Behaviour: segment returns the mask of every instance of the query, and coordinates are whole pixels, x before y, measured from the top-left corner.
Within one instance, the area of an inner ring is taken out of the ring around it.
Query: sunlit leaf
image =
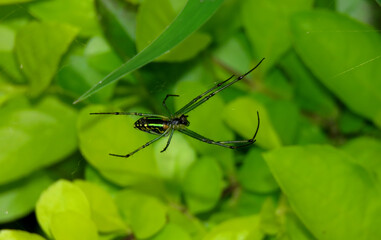
[[[4,230],[0,230],[0,240],[44,240],[46,239],[42,237],[36,234],[35,234],[20,230],[14,230],[2,229]]]
[[[92,183],[81,180],[77,180],[73,183],[78,186],[79,186],[86,196],[89,201],[90,206],[92,214],[92,218],[100,232],[110,232],[117,231],[126,232],[126,228],[124,224],[119,215],[116,205],[110,195],[103,189],[97,185]]]
[[[91,211],[89,203],[85,195],[79,187],[70,182],[66,180],[59,180],[42,193],[37,203],[36,208],[36,213],[37,219],[40,225],[44,231],[48,236],[52,237],[52,224],[55,224],[55,230],[61,232],[59,226],[57,226],[58,222],[53,223],[55,217],[59,214],[63,214],[62,216],[65,220],[70,219],[74,221],[79,215],[86,219],[90,222],[91,216]]]
[[[51,225],[51,231],[53,236],[55,240],[68,240],[66,239],[75,240],[93,240],[98,238],[97,230],[96,226],[92,220],[87,216],[85,216],[75,211],[66,210],[68,211],[57,212],[53,215]]]

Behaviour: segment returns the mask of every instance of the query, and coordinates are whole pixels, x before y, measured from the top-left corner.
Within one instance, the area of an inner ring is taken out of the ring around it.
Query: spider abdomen
[[[158,134],[158,135],[162,134],[169,128],[170,120],[156,117],[144,117],[142,118],[141,118],[134,123],[134,127],[142,131],[147,132],[153,134]]]

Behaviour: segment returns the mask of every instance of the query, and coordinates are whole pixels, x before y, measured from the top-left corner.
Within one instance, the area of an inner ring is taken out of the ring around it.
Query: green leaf
[[[152,61],[173,48],[201,26],[215,11],[219,7],[223,0],[207,0],[203,1],[193,0],[189,0],[183,10],[169,26],[165,29],[163,33],[159,36],[148,46],[133,58],[111,73],[99,83],[95,85],[74,102],[76,103],[83,100],[107,85],[119,79],[134,70]]]
[[[6,183],[20,178],[46,166],[48,166],[61,160],[75,150],[77,146],[77,138],[75,130],[76,113],[72,109],[53,98],[45,98],[35,108],[27,108],[15,109],[2,112],[0,122],[0,151],[0,184]]]
[[[233,218],[218,225],[213,228],[203,239],[206,240],[218,240],[222,239],[227,240],[233,240],[237,239],[244,240],[259,240],[263,239],[264,235],[259,229],[260,218],[257,214],[252,216],[236,218]]]
[[[346,134],[357,133],[364,129],[366,124],[365,123],[364,119],[348,111],[344,111],[340,116],[338,123],[340,132]]]
[[[238,32],[233,35],[218,46],[219,47],[213,51],[213,56],[218,59],[218,62],[223,64],[224,66],[228,66],[236,71],[242,73],[247,72],[248,69],[252,68],[252,57],[251,57],[249,45],[246,38],[244,34]]]
[[[0,44],[0,70],[6,74],[12,80],[18,83],[24,83],[24,80],[20,73],[16,60],[14,53],[14,49],[15,41],[16,31],[10,27],[6,25],[0,25],[0,37],[1,35]]]
[[[229,126],[245,138],[248,139],[252,138],[254,134],[258,124],[257,111],[259,112],[260,120],[260,127],[256,139],[257,139],[256,144],[264,148],[275,148],[281,146],[281,141],[273,126],[269,117],[268,111],[264,105],[253,99],[248,97],[241,97],[228,104],[225,108],[224,112],[224,116],[225,120]]]
[[[23,3],[25,2],[36,1],[34,0],[2,0],[0,3],[0,5],[13,4]]]
[[[44,240],[46,239],[42,237],[36,234],[35,234],[20,230],[16,230],[2,229],[4,230],[0,230],[0,240]]]
[[[160,35],[163,31],[173,20],[177,16],[169,0],[146,0],[140,5],[137,17],[136,36],[136,42],[138,51],[141,51]],[[187,38],[177,46],[172,49],[168,52],[156,59],[156,61],[183,61],[192,58],[209,44],[210,39],[209,35],[197,32]]]
[[[30,93],[33,95],[38,95],[48,87],[57,70],[61,57],[67,50],[77,33],[77,29],[70,26],[56,23],[42,23],[32,22],[20,29],[17,34],[16,39],[15,49],[22,71],[30,82]]]
[[[239,181],[245,190],[251,191],[259,193],[267,193],[272,192],[278,189],[278,186],[273,177],[266,163],[263,158],[261,153],[262,151],[256,148],[252,148],[246,156],[240,169],[238,175]]]
[[[205,157],[195,162],[188,171],[183,182],[183,190],[186,202],[189,209],[192,213],[199,213],[207,211],[211,209],[216,205],[219,200],[222,191],[224,186],[222,172],[219,166],[213,158]]]
[[[114,53],[104,38],[97,36],[90,39],[84,51],[84,54],[90,66],[98,70],[103,73],[103,72],[107,74],[109,72],[121,65],[122,63],[118,56]]]
[[[295,143],[299,145],[314,144],[321,144],[328,143],[329,141],[327,137],[324,134],[322,130],[319,126],[314,124],[310,122],[310,120],[305,117],[301,117],[300,119],[298,133],[296,137],[296,141]]]
[[[180,209],[169,208],[168,211],[169,224],[166,225],[175,225],[179,227],[186,232],[193,238],[191,239],[202,239],[206,232],[205,226],[203,224],[198,218],[192,217],[189,216],[188,213],[185,213]]]
[[[103,189],[97,185],[92,183],[81,180],[77,180],[73,183],[76,185],[83,191],[89,201],[93,219],[99,231],[103,233],[119,231],[120,232],[126,232],[127,230],[122,220],[119,215],[118,210],[111,196]]]
[[[167,224],[158,234],[151,238],[149,239],[152,240],[179,240],[177,239],[186,240],[190,240],[192,239],[183,229],[176,225],[169,223],[171,224]]]
[[[83,0],[79,1],[73,0],[57,0],[53,1],[38,1],[35,3],[30,5],[29,12],[35,17],[44,21],[61,23],[70,25],[80,30],[80,35],[85,36],[90,36],[95,35],[99,31],[97,22],[97,18],[93,4],[94,0]]]
[[[366,169],[375,176],[376,179],[381,182],[381,162],[378,157],[381,156],[381,141],[377,139],[369,137],[364,136],[360,137],[350,140],[346,144],[342,146],[342,149],[355,158],[352,159],[353,161]]]
[[[167,137],[158,141],[154,148],[155,156],[158,168],[160,174],[163,179],[172,181],[176,183],[181,183],[187,171],[192,164],[196,159],[196,154],[194,150],[185,139],[184,135],[175,132],[173,136],[171,144],[165,152],[160,152],[164,147],[168,141]]]
[[[68,211],[54,213],[51,222],[51,231],[53,235],[55,240],[91,240],[98,239],[98,235],[96,225],[90,220],[89,216],[85,216],[75,211],[66,210]]]
[[[376,76],[381,76],[381,68],[379,67],[381,63],[381,38],[378,32],[371,28],[348,17],[327,11],[306,12],[295,15],[292,22],[292,28],[294,36],[295,47],[297,52],[304,62],[325,86],[330,90],[349,108],[356,113],[375,121],[376,116],[381,115],[380,107],[381,103],[381,99],[378,89],[381,89],[381,83]]]
[[[278,68],[274,68],[268,72],[262,82],[260,83],[263,84],[265,89],[271,92],[271,93],[267,95],[272,95],[275,97],[273,98],[289,100],[293,99],[294,91],[293,87],[286,75],[279,69]]]
[[[163,228],[166,223],[166,214],[167,210],[165,206],[160,201],[153,197],[133,190],[123,190],[117,194],[116,198],[116,202],[124,217],[126,221],[130,226],[134,235],[138,238],[147,238],[152,236],[158,232]]]
[[[95,4],[103,31],[105,36],[112,47],[121,59],[128,60],[136,54],[135,39],[135,34],[136,16],[135,9],[127,1],[115,0],[95,0]]]
[[[271,121],[275,129],[283,144],[286,145],[294,144],[299,129],[300,121],[301,116],[300,115],[299,110],[294,102],[290,101],[277,101],[270,98],[265,98],[261,101],[264,101],[267,110],[271,119]],[[287,117],[285,121],[285,116]]]
[[[109,180],[120,185],[128,185],[158,177],[158,171],[154,157],[153,147],[151,146],[140,151],[135,154],[128,159],[118,157],[110,156],[109,153],[120,154],[127,154],[131,152],[155,137],[151,135],[133,128],[133,124],[136,120],[135,116],[93,115],[89,114],[93,112],[106,112],[111,111],[101,107],[92,106],[83,109],[80,114],[78,124],[79,142],[79,146],[83,156],[105,177]]]
[[[316,239],[306,228],[303,224],[297,217],[294,213],[290,211],[286,216],[286,232],[290,239],[307,240],[316,240]]]
[[[352,163],[351,156],[342,151],[326,145],[311,145],[303,147],[299,146],[281,148],[269,152],[263,155],[279,185],[288,198],[293,209],[301,220],[317,239],[377,239],[381,237],[381,232],[379,225],[381,218],[381,194],[379,186],[365,169],[359,165]]]
[[[48,187],[52,181],[51,180],[46,172],[39,171],[32,175],[28,177],[6,185],[0,186],[0,207],[1,205],[0,223],[4,223],[13,221],[26,215],[32,212],[39,197],[42,191]]]
[[[310,9],[312,6],[313,0],[278,0],[274,1],[260,0],[246,0],[242,6],[242,14],[243,24],[250,40],[254,48],[254,54],[258,59],[265,57],[268,59],[263,67],[266,70],[272,67],[283,54],[291,47],[290,20],[290,16],[299,11]]]
[[[74,221],[79,215],[87,219],[91,220],[91,211],[89,203],[85,195],[79,187],[66,180],[59,180],[42,193],[37,203],[36,208],[36,214],[39,224],[46,234],[50,237],[52,237],[52,225],[55,224],[55,230],[60,232],[59,223],[55,222],[58,219],[53,219],[56,217],[61,218],[66,221],[66,219],[70,219]],[[60,213],[65,215],[59,216]]]
[[[323,117],[328,118],[335,118],[338,114],[338,108],[334,100],[327,90],[321,86],[317,80],[306,67],[294,51],[290,51],[281,61],[281,67],[287,74],[291,78],[294,88],[295,96],[295,100],[298,105],[303,109],[307,111],[316,113]]]
[[[74,96],[78,96],[89,87],[103,78],[104,74],[100,73],[90,66],[86,58],[82,56],[77,56],[73,54],[65,60],[65,67],[60,70],[57,74],[56,79],[58,84],[64,89],[68,91],[74,95]],[[89,101],[97,103],[102,103],[108,100],[112,95],[114,89],[114,85],[111,85],[103,91],[96,94],[90,97]]]

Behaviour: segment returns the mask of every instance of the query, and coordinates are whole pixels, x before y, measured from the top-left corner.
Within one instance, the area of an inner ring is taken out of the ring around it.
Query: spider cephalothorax
[[[169,136],[166,146],[161,152],[165,151],[170,144],[174,131],[176,130],[198,140],[211,144],[233,149],[247,146],[252,144],[255,142],[255,138],[258,132],[260,121],[258,112],[257,111],[258,121],[258,125],[253,137],[247,140],[219,141],[215,141],[202,136],[195,132],[187,128],[190,124],[185,114],[193,110],[200,105],[208,100],[216,94],[226,88],[239,81],[259,66],[264,59],[262,59],[256,66],[246,73],[229,82],[234,76],[234,75],[227,79],[217,84],[217,85],[196,97],[179,110],[173,114],[170,112],[166,104],[167,97],[178,97],[179,95],[168,94],[163,101],[163,105],[170,116],[166,116],[146,113],[128,112],[89,113],[92,114],[102,114],[125,115],[130,115],[143,116],[134,123],[134,127],[142,131],[157,135],[160,135],[127,155],[110,154],[110,155],[120,157],[128,157],[153,143],[163,137]]]

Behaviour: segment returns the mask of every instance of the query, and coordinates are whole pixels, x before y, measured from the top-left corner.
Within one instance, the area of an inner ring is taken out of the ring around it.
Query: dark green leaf
[[[61,87],[75,96],[78,96],[89,87],[101,80],[104,75],[100,73],[90,66],[89,66],[88,62],[85,57],[81,56],[71,55],[65,62],[65,67],[60,70],[57,74],[56,78],[57,82]],[[114,85],[111,85],[103,91],[96,94],[90,97],[88,101],[99,103],[107,101],[111,96],[114,89]]]
[[[115,70],[100,82],[94,86],[79,98],[76,102],[81,101],[112,82],[116,81],[130,72],[152,61],[173,48],[201,26],[215,11],[219,7],[223,0],[214,0],[216,1],[208,0],[203,1],[193,0],[189,0],[183,10],[171,24],[165,29],[163,33],[159,36],[148,46],[137,55],[117,69]]]
[[[278,189],[278,186],[271,174],[269,169],[261,154],[261,150],[254,148],[249,151],[249,152],[246,156],[238,174],[239,180],[244,189],[255,192],[260,193],[265,193],[272,192]]]
[[[122,59],[126,61],[132,57],[136,54],[135,39],[135,35],[136,15],[135,10],[130,4],[125,1],[121,0],[95,0],[95,4],[100,18],[100,23],[103,29],[105,35],[108,40],[115,51]]]

